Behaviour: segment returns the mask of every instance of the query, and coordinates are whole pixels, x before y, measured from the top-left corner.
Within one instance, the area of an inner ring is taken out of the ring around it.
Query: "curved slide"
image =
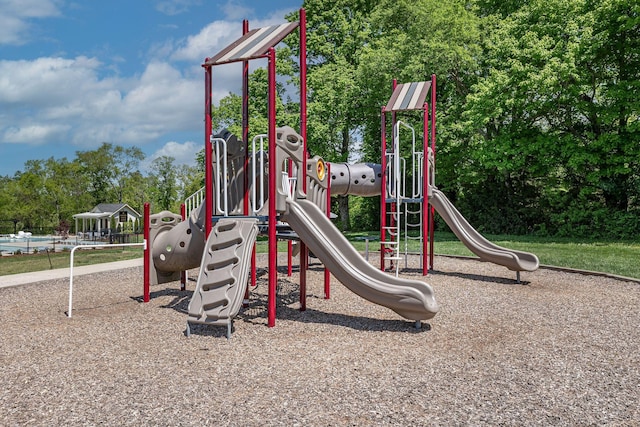
[[[421,281],[404,279],[391,276],[369,264],[315,204],[305,199],[294,200],[286,198],[286,211],[281,218],[288,222],[301,239],[332,273],[337,279],[353,292],[369,301],[389,308],[408,320],[426,320],[432,318],[439,311],[431,286]]]
[[[539,261],[536,255],[531,253],[513,250],[501,247],[492,243],[485,238],[471,226],[455,207],[440,190],[434,188],[430,203],[445,221],[457,237],[465,246],[482,260],[505,266],[509,269],[515,271],[533,271],[537,269],[539,265]]]

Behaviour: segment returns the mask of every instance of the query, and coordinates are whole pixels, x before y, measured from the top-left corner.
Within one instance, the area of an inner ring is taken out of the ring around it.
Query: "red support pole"
[[[423,256],[422,263],[422,274],[427,276],[429,268],[429,255],[430,227],[428,211],[429,211],[429,172],[430,172],[428,155],[429,147],[429,139],[428,135],[429,129],[428,122],[429,108],[426,102],[423,106],[423,181],[422,186],[423,190],[422,211],[422,221],[423,227],[422,234],[422,252]]]
[[[205,66],[205,142],[205,194],[203,202],[205,203],[205,240],[207,240],[212,228],[213,206],[213,186],[212,149],[211,141],[212,129],[212,119],[211,115],[212,101],[212,66]]]
[[[327,206],[326,211],[327,217],[330,218],[331,208],[331,178],[330,163],[325,163],[327,170],[325,175],[328,181],[327,193],[326,202]],[[324,272],[324,298],[329,300],[330,296],[330,273],[329,269],[325,265]]]
[[[304,176],[306,176],[307,148],[307,66],[306,62],[307,58],[306,37],[306,13],[305,9],[301,8],[299,13],[300,51],[299,57],[300,75],[300,133],[303,140],[304,148],[304,153],[302,164],[303,171],[305,171]],[[306,194],[306,179],[304,179],[302,185],[303,185],[302,189]]]
[[[308,249],[304,243],[301,248],[299,256],[300,256],[300,311],[306,311],[306,297],[307,281],[306,272],[308,268]]]
[[[181,271],[181,280],[180,278],[181,285],[181,289],[182,291],[186,290],[187,275],[187,271]],[[184,203],[182,203],[181,206],[181,213],[182,221],[184,221],[187,219],[186,216],[186,207]]]
[[[435,169],[436,151],[436,75],[432,73],[431,80],[431,146],[434,158],[434,167]],[[430,214],[430,267],[433,268],[434,252],[434,224],[435,208],[431,205]]]
[[[269,210],[268,229],[269,260],[268,264],[269,268],[268,303],[268,327],[275,327],[276,307],[277,263],[277,251],[276,228],[277,221],[276,210],[276,175],[277,171],[275,159],[276,147],[276,60],[275,49],[271,47],[268,53],[268,140],[269,147],[268,151],[271,161],[269,161],[269,193],[268,206]]]
[[[287,239],[287,276],[291,277],[292,273],[292,260],[293,244],[291,239]],[[293,175],[293,160],[289,158],[288,163],[288,176],[290,179]]]
[[[145,303],[150,301],[150,271],[152,259],[151,259],[150,236],[150,203],[144,203],[144,228],[143,233],[144,243],[144,261],[143,296],[143,300]]]
[[[249,160],[248,156],[249,150],[249,81],[249,61],[243,61],[242,92],[242,139],[245,147],[244,172],[244,188],[243,209],[244,215],[249,215],[249,175],[247,172],[249,169]],[[243,22],[243,35],[249,32],[249,25],[248,20],[244,19]]]
[[[386,234],[385,230],[386,224],[386,121],[385,108],[383,105],[381,112],[381,181],[380,218],[380,254],[381,270],[384,270],[384,255]]]

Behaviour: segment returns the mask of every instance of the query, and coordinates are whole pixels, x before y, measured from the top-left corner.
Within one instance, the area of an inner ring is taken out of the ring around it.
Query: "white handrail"
[[[263,208],[265,200],[265,193],[263,175],[265,163],[265,151],[264,147],[267,134],[259,134],[254,137],[252,141],[252,166],[251,173],[252,171],[251,180],[252,178],[251,187],[251,201],[253,212],[255,215]],[[259,168],[260,174],[257,173],[257,160],[259,160]],[[259,150],[256,149],[256,144],[259,140]],[[257,192],[259,190],[259,199],[258,201]]]
[[[72,309],[73,287],[73,276],[74,258],[74,254],[76,249],[90,249],[98,247],[108,247],[139,246],[143,246],[143,250],[146,249],[146,243],[147,245],[146,238],[143,243],[112,244],[81,245],[75,246],[71,249],[70,258],[70,269],[69,292],[68,310],[67,314],[70,319],[72,316]]]
[[[185,206],[186,216],[189,217],[193,211],[195,209],[200,206],[204,199],[204,195],[205,187],[204,186],[185,199]]]
[[[228,216],[228,168],[227,145],[226,139],[218,138],[211,138],[212,145],[215,142],[216,165],[217,169],[215,172],[219,178],[216,180],[215,197],[217,210],[222,213],[223,216]],[[224,208],[220,205],[220,198],[224,198],[223,202]],[[222,159],[222,167],[219,165]],[[222,189],[220,182],[222,179]]]

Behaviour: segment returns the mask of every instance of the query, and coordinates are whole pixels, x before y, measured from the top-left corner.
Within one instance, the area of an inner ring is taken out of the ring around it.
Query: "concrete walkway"
[[[61,268],[63,269],[48,270],[26,273],[0,276],[0,288],[4,288],[55,279],[65,278],[69,278],[70,268]],[[129,260],[82,266],[74,266],[74,277],[77,276],[114,270],[143,266],[143,257]]]

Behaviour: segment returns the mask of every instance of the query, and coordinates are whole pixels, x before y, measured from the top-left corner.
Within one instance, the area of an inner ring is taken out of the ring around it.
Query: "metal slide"
[[[433,188],[430,203],[444,220],[462,243],[482,260],[504,266],[513,271],[533,271],[537,269],[539,265],[539,260],[535,254],[503,248],[490,242],[472,227],[460,213],[440,190]]]
[[[417,321],[430,319],[439,311],[431,286],[421,281],[398,278],[390,275],[372,266],[362,256],[314,203],[305,199],[294,200],[286,198],[286,211],[282,217],[297,233],[301,239],[332,273],[337,279],[353,292],[369,301],[389,308],[404,318]]]

